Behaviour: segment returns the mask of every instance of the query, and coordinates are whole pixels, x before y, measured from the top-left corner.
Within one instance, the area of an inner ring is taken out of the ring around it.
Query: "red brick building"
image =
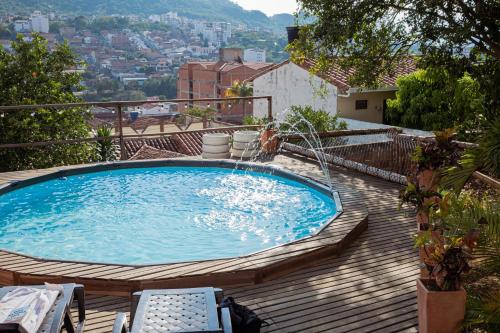
[[[250,63],[242,62],[243,53],[241,49],[221,49],[220,54],[219,61],[215,62],[189,62],[181,66],[178,74],[177,93],[177,97],[181,99],[214,98],[221,98],[225,96],[225,91],[232,85],[234,81],[243,81],[273,66],[273,63]],[[231,107],[220,103],[209,105],[218,110],[218,116],[222,120],[236,123],[240,123],[245,115],[252,115],[253,111],[253,104],[246,104],[244,108],[242,103],[232,103]],[[197,102],[189,103],[190,104],[198,105],[202,107],[207,107],[208,103]],[[184,106],[180,106],[179,110],[183,110]]]

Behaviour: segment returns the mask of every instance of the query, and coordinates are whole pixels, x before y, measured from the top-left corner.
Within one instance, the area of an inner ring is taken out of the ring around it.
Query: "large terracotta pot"
[[[275,129],[265,129],[261,134],[260,140],[261,144],[261,149],[266,153],[276,153],[278,149],[279,144],[279,140],[276,134],[277,134],[277,130]]]
[[[458,332],[465,315],[466,293],[464,289],[457,291],[431,291],[426,287],[430,280],[417,279],[418,318],[419,322],[419,333],[453,333]]]
[[[430,169],[425,169],[427,170],[420,171],[417,175],[417,179],[419,187],[424,190],[431,190],[435,191],[439,182],[440,175],[438,171]]]

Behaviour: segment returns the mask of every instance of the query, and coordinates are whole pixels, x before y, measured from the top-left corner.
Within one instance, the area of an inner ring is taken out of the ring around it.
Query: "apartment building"
[[[189,62],[181,66],[178,73],[177,97],[181,99],[216,98],[221,98],[225,96],[225,92],[236,81],[242,81],[272,67],[272,63],[243,62],[243,49],[229,48],[231,49],[220,49],[219,54],[219,60],[216,62]],[[202,107],[210,106],[217,109],[218,113],[218,117],[222,120],[235,123],[239,123],[243,120],[244,116],[252,114],[253,104],[233,103],[230,106],[224,103],[191,102],[186,104]],[[184,105],[179,107],[180,111],[188,105]]]

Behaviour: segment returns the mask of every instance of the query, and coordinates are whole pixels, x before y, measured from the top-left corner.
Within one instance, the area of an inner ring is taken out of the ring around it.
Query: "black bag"
[[[231,321],[233,333],[260,333],[261,326],[268,326],[269,324],[258,317],[253,311],[242,305],[236,303],[232,297],[228,297],[223,299],[219,306],[222,308],[228,308],[231,316]]]

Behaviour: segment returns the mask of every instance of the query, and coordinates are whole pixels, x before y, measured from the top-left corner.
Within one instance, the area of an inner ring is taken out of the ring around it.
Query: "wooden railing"
[[[180,99],[159,100],[125,101],[99,102],[86,102],[76,103],[54,104],[21,105],[7,106],[0,106],[0,115],[9,112],[24,111],[28,110],[35,112],[38,110],[55,110],[98,107],[103,108],[112,108],[116,116],[116,129],[115,134],[105,137],[94,137],[80,138],[61,140],[55,140],[36,142],[24,142],[0,144],[0,149],[25,148],[38,147],[61,144],[72,144],[94,142],[102,141],[111,139],[118,140],[122,152],[125,152],[125,138],[146,137],[162,136],[167,133],[158,133],[136,134],[125,135],[123,130],[124,128],[124,107],[134,107],[149,104],[157,104],[166,103],[182,105],[183,104],[186,109],[195,106],[199,107],[199,103],[217,104],[245,102],[266,99],[268,104],[267,113],[267,117],[269,121],[273,121],[272,100],[272,96],[250,96],[248,97],[210,98]],[[122,159],[125,158],[125,154],[121,154]],[[181,115],[183,110],[178,110]]]

